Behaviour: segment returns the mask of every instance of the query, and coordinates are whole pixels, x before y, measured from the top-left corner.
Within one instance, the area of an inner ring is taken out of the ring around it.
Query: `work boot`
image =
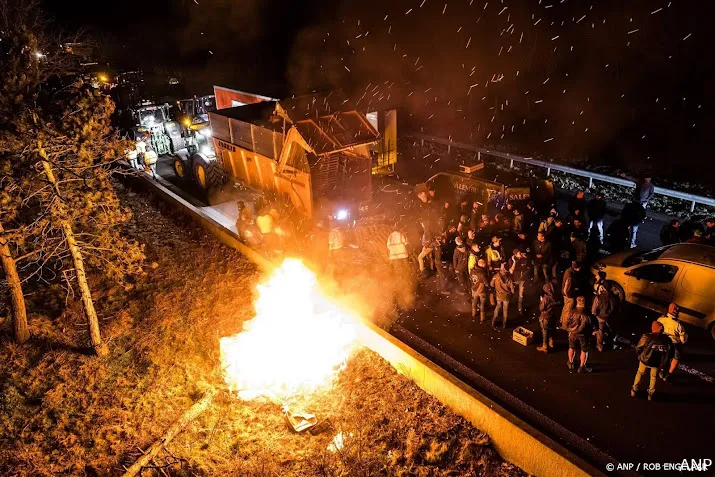
[[[660,378],[665,382],[668,382],[669,377],[669,373],[667,371],[661,370],[659,373]]]
[[[576,369],[575,368],[574,362],[570,361],[567,361],[567,366],[570,372],[572,372]]]
[[[541,352],[548,353],[548,348],[545,344],[537,348],[537,351]]]
[[[633,389],[630,392],[630,396],[633,398],[635,398],[637,394],[637,391]]]
[[[553,338],[550,337],[549,339],[549,343],[548,344],[549,348],[554,348],[554,342]]]
[[[649,393],[648,396],[648,401],[652,401],[654,396],[652,395],[654,394]]]
[[[592,368],[590,368],[584,365],[585,366],[580,366],[578,369],[578,373],[588,373],[592,372]]]

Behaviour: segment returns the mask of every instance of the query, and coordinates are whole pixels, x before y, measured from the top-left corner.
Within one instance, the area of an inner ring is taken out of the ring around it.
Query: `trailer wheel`
[[[194,166],[194,176],[197,182],[202,189],[207,190],[221,186],[225,180],[225,175],[223,169],[214,161],[207,160],[199,155],[195,155],[193,160]]]
[[[182,158],[178,156],[174,156],[173,164],[173,168],[176,176],[183,179],[186,177],[186,167],[185,163]]]

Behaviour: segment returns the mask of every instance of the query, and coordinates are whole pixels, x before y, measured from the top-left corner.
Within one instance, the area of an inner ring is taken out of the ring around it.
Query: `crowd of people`
[[[471,304],[471,314],[474,321],[483,324],[490,319],[493,330],[505,330],[510,319],[510,306],[516,305],[518,316],[524,316],[528,307],[538,316],[542,337],[538,351],[548,353],[554,349],[554,335],[558,327],[568,333],[568,367],[571,372],[591,373],[588,361],[592,341],[600,352],[613,342],[614,334],[608,320],[620,305],[610,286],[605,272],[591,273],[590,265],[598,258],[600,249],[605,246],[613,251],[636,246],[638,228],[646,217],[646,208],[655,191],[649,178],[636,187],[633,199],[605,231],[606,202],[599,192],[589,201],[581,190],[568,202],[568,212],[564,217],[554,208],[540,213],[532,203],[508,203],[499,208],[461,198],[438,197],[436,191],[423,184],[418,186],[415,216],[419,217],[421,240],[415,252],[417,273],[424,280],[436,274],[437,293],[464,296]],[[665,353],[669,364],[657,367],[664,379],[676,369],[680,353],[660,344],[665,343],[654,329],[664,325],[665,336],[681,338],[682,324],[676,333],[673,326],[660,322],[640,341],[638,350],[641,363],[633,389],[637,390],[645,369],[652,366]],[[406,230],[407,224],[397,224],[387,243],[393,265],[403,271],[409,268],[410,255]],[[525,288],[537,288],[540,296],[538,305],[524,302]],[[677,311],[667,315],[677,323]],[[655,388],[654,379],[648,392],[651,397]]]

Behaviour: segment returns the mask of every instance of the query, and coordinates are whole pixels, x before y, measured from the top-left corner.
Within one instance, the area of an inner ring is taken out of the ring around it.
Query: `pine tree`
[[[98,355],[106,355],[107,349],[102,340],[97,316],[87,278],[87,268],[96,269],[115,282],[122,283],[129,275],[140,272],[144,257],[140,244],[122,237],[121,227],[132,215],[120,205],[111,177],[115,163],[129,145],[113,130],[110,120],[114,107],[110,99],[71,75],[71,71],[62,68],[64,59],[59,52],[36,55],[33,48],[39,44],[36,28],[31,31],[17,22],[7,44],[13,54],[0,59],[0,73],[6,81],[0,90],[0,115],[11,114],[0,120],[0,159],[7,161],[3,177],[9,199],[0,203],[4,218],[9,211],[15,216],[17,244],[36,259],[29,265],[30,277],[36,276],[49,267],[60,271],[68,287],[78,286],[93,348]],[[54,73],[45,76],[47,67]]]

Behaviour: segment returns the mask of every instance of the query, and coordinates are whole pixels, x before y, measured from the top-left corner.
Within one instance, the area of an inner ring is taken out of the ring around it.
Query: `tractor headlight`
[[[350,215],[349,210],[347,209],[339,209],[336,213],[335,218],[340,221],[344,221],[348,219]]]

